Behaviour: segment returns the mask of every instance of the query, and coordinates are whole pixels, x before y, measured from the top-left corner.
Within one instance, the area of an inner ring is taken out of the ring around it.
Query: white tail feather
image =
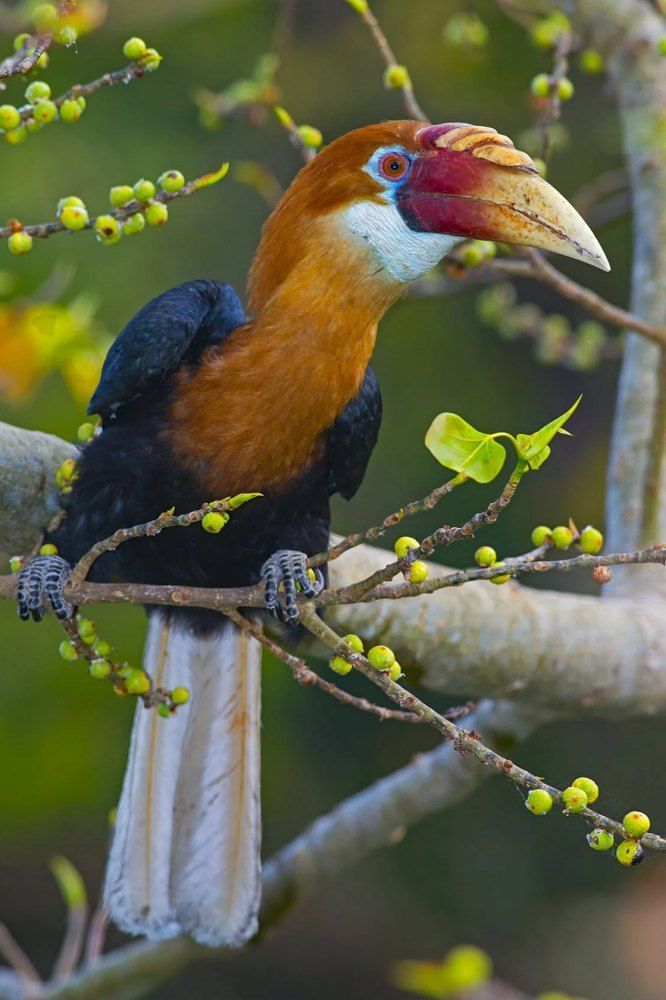
[[[180,684],[191,690],[191,701],[177,710],[175,718],[161,719],[156,712],[137,705],[128,762],[106,874],[104,901],[109,915],[123,931],[165,939],[185,932],[203,944],[240,946],[256,932],[261,885],[260,854],[260,646],[254,639],[230,625],[215,635],[198,637],[152,613],[143,663],[157,685],[169,689]]]

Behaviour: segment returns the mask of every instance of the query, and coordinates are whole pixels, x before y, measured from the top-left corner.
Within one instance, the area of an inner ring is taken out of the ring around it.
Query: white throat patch
[[[456,245],[463,241],[460,237],[413,231],[408,227],[396,206],[390,202],[381,204],[371,201],[360,201],[351,205],[345,214],[349,229],[373,247],[383,267],[393,279],[402,282],[409,282],[422,276],[432,268]]]

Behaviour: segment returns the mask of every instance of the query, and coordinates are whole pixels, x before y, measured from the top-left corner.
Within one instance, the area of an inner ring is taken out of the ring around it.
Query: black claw
[[[299,620],[297,598],[299,591],[309,598],[315,597],[323,589],[324,581],[322,571],[316,570],[317,578],[315,582],[309,578],[306,565],[307,557],[304,553],[292,550],[279,550],[264,563],[261,569],[261,576],[265,584],[265,605],[270,614],[289,625],[297,625]],[[280,600],[279,587],[281,583],[283,589],[282,602]]]
[[[62,595],[71,571],[70,565],[60,556],[48,556],[38,556],[30,561],[20,572],[17,590],[18,615],[21,620],[33,619],[38,622],[42,620],[45,610],[45,600],[59,619],[70,619],[74,613],[74,608]]]

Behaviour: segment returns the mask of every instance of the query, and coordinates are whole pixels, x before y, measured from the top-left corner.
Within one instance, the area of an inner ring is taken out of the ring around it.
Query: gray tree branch
[[[19,429],[5,423],[0,423],[0,553],[9,554],[26,552],[31,548],[59,508],[59,499],[54,480],[56,470],[66,458],[77,456],[75,447],[52,435]]]
[[[535,5],[532,0],[496,0],[501,9],[524,25],[549,9],[558,8],[570,15],[576,33],[602,52],[617,102],[632,193],[634,247],[631,310],[653,326],[663,326],[666,319],[666,161],[663,155],[666,97],[666,63],[657,46],[664,33],[664,17],[649,0],[551,0]],[[666,422],[666,372],[662,349],[632,332],[628,333],[613,431],[607,498],[607,538],[611,547],[621,549],[639,547],[656,539],[666,526],[666,464],[663,457]],[[611,584],[608,594],[666,593],[666,577],[630,569]]]
[[[645,597],[621,597],[602,602],[593,597],[532,589],[513,582],[500,587],[481,581],[461,587],[447,589],[419,598],[335,606],[328,610],[333,627],[361,634],[368,643],[382,641],[394,648],[402,664],[426,687],[455,696],[495,697],[574,714],[589,712],[610,716],[653,714],[666,710],[666,623],[660,601]],[[72,447],[57,438],[0,424],[0,544],[19,552],[30,548],[57,508],[57,499],[48,486],[59,463],[72,452]],[[385,551],[362,544],[330,564],[332,586],[348,586],[382,568],[389,559]],[[432,578],[447,571],[442,567],[431,565]],[[630,567],[618,567],[616,574],[627,573]],[[641,566],[647,574],[653,567]]]

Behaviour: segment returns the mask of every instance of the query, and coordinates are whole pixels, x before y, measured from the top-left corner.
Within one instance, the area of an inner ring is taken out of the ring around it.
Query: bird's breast
[[[287,489],[325,456],[328,431],[360,386],[374,345],[375,330],[343,340],[331,335],[323,338],[306,327],[281,338],[278,332],[244,330],[210,353],[194,371],[178,373],[168,433],[172,453],[198,478],[203,489],[214,498],[242,491],[279,492]]]

